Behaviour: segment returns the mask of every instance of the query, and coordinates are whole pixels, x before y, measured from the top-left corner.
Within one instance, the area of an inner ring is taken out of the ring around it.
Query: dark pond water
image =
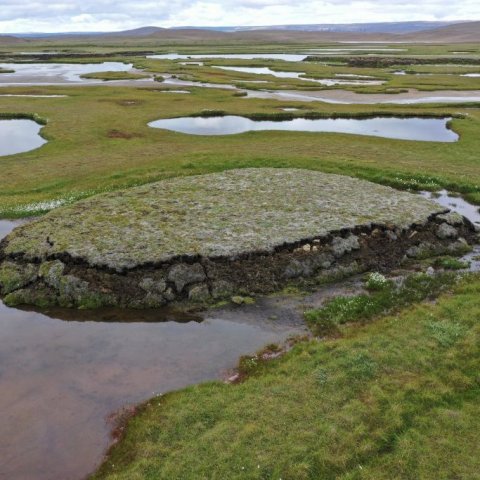
[[[109,441],[109,433],[112,425],[106,421],[112,413],[129,404],[135,404],[158,394],[210,379],[218,378],[234,365],[242,354],[253,352],[272,342],[283,342],[289,335],[303,332],[300,309],[288,318],[269,319],[270,313],[257,306],[227,309],[198,316],[180,316],[168,310],[130,312],[113,309],[98,311],[53,310],[41,313],[8,308],[0,302],[0,479],[17,480],[65,480],[82,479],[97,466]],[[0,237],[5,235],[17,224],[0,220]]]
[[[29,151],[38,148],[47,142],[39,134],[42,126],[31,120],[21,119],[4,120],[0,118],[0,156],[14,154]]]
[[[367,119],[311,119],[297,118],[292,120],[276,121],[256,121],[240,116],[220,116],[216,117],[184,117],[158,120],[148,124],[152,127],[166,129],[188,134],[201,135],[221,135],[236,134],[249,131],[268,130],[280,130],[314,132],[333,132],[375,136],[387,138],[424,141],[454,142],[458,139],[458,135],[447,127],[448,118],[439,119],[425,118],[407,118],[379,117]]]

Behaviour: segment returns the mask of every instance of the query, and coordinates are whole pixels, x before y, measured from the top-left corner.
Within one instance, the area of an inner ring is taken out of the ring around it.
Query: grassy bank
[[[409,307],[400,312],[355,326],[341,325],[336,338],[320,341],[314,340],[297,344],[285,357],[252,367],[253,374],[242,384],[234,385],[212,382],[155,398],[143,405],[129,424],[125,438],[116,446],[94,479],[284,479],[471,479],[478,478],[480,463],[477,450],[479,439],[479,351],[480,279],[478,275],[452,288],[454,295],[445,294],[436,302]]]

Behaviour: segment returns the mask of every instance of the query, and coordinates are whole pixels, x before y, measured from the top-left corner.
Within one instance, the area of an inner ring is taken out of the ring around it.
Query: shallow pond
[[[0,156],[16,154],[17,153],[26,152],[38,148],[48,142],[40,136],[39,132],[43,126],[32,120],[24,119],[0,119]]]
[[[188,134],[201,135],[225,135],[242,133],[247,131],[272,130],[280,130],[314,132],[330,132],[377,136],[387,138],[410,140],[452,142],[458,140],[458,135],[453,131],[447,128],[447,123],[451,118],[407,118],[379,117],[363,119],[311,119],[297,118],[289,120],[277,121],[266,120],[256,121],[240,116],[218,116],[216,117],[184,117],[158,120],[148,124],[152,127],[166,129]]]
[[[445,190],[440,190],[442,191],[434,192],[424,191],[419,193],[424,197],[429,199],[451,210],[459,213],[469,220],[478,228],[480,228],[480,207],[472,204],[460,197],[452,194]],[[472,272],[480,272],[480,243],[473,246],[472,251],[463,256],[461,260],[469,264],[468,270]]]
[[[254,352],[269,343],[283,341],[290,335],[304,332],[300,309],[286,316],[269,321],[270,312],[256,306],[226,309],[198,316],[177,315],[167,310],[133,312],[113,309],[90,312],[58,309],[42,313],[8,308],[0,302],[1,364],[0,369],[0,453],[0,479],[21,480],[83,479],[101,461],[103,453],[110,441],[108,436],[113,425],[106,420],[112,413],[129,404],[136,404],[158,394],[210,379],[219,378],[236,365],[240,355]],[[18,222],[0,221],[0,237],[6,235]]]
[[[405,93],[391,94],[386,93],[370,94],[358,93],[350,91],[337,89],[338,90],[306,91],[284,90],[273,91],[261,90],[247,90],[247,96],[244,98],[260,98],[286,100],[310,101],[317,101],[334,104],[374,104],[378,103],[389,104],[414,104],[437,103],[451,103],[480,102],[480,90],[470,91],[440,91],[424,92],[413,90]]]
[[[258,67],[214,66],[214,68],[217,68],[230,71],[235,71],[245,73],[259,74],[266,75],[271,75],[280,78],[291,78],[306,81],[315,82],[326,86],[343,85],[380,85],[384,83],[382,80],[366,80],[354,79],[350,80],[337,78],[333,79],[317,79],[304,77],[305,72],[276,71],[266,67]]]
[[[73,83],[76,82],[91,82],[96,80],[82,79],[81,76],[88,73],[94,73],[110,71],[128,71],[132,69],[133,65],[119,62],[105,62],[101,63],[83,64],[41,63],[1,63],[0,68],[15,70],[14,73],[5,73],[0,75],[0,85],[43,84]]]
[[[267,53],[235,54],[231,53],[217,54],[184,54],[170,53],[166,54],[150,55],[146,58],[174,60],[179,59],[204,59],[208,58],[227,59],[243,59],[247,60],[258,59],[268,59],[281,60],[295,62],[303,61],[307,56],[307,54],[294,54],[272,53]]]
[[[444,189],[438,192],[421,192],[422,196],[431,200],[443,206],[459,213],[469,219],[473,223],[480,226],[480,207],[470,203],[458,196],[454,196]]]

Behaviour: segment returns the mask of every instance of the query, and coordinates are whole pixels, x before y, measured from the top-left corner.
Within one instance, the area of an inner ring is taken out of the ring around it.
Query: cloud
[[[420,2],[411,0],[314,0],[302,2],[295,0],[225,0],[221,1],[203,0],[157,0],[72,0],[68,1],[56,0],[1,0],[0,19],[0,33],[27,32],[39,31],[46,32],[71,31],[106,31],[127,29],[150,25],[165,27],[193,25],[199,26],[268,25],[296,24],[373,22],[421,20],[463,20],[480,19],[480,2],[476,0],[466,0],[455,2],[444,0],[429,0]]]

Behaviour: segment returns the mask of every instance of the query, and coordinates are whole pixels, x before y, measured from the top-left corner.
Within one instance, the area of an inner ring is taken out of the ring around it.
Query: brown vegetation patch
[[[130,133],[122,131],[115,129],[113,129],[108,131],[107,136],[108,138],[119,139],[125,139],[140,138],[143,136],[137,133]]]

